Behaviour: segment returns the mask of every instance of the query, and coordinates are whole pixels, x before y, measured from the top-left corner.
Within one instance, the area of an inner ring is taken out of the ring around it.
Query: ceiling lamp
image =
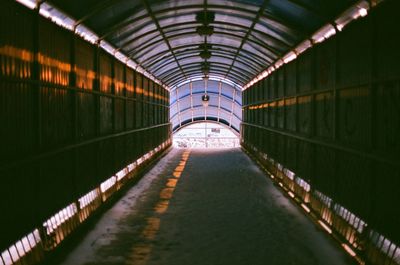
[[[199,47],[200,51],[199,56],[203,59],[205,60],[210,59],[211,55],[212,55],[211,51],[209,51],[212,47],[212,45],[208,44],[200,44]]]
[[[208,75],[210,70],[210,63],[206,62],[202,62],[201,65],[201,69],[204,75]]]
[[[201,36],[205,36],[203,35],[210,36],[214,33],[214,28],[213,26],[205,25],[201,25],[203,26],[199,26],[196,28],[196,32]]]
[[[215,17],[215,13],[214,12],[206,11],[201,11],[196,14],[196,21],[203,25],[201,25],[196,28],[196,32],[201,36],[209,36],[213,34],[214,32],[214,27],[209,25],[210,23],[214,22]]]
[[[205,43],[203,43],[199,45],[199,49],[204,50],[210,50],[212,47],[212,45],[207,43],[208,44]]]
[[[212,55],[210,51],[206,50],[202,50],[204,51],[200,51],[199,55],[201,58],[207,60],[205,59],[210,59],[211,55]]]
[[[204,25],[209,25],[210,23],[214,22],[215,18],[215,13],[211,11],[201,11],[196,14],[196,21]]]
[[[207,96],[207,92],[206,94],[202,95],[202,104],[205,108],[206,107],[210,104],[209,103],[210,98],[208,94]]]

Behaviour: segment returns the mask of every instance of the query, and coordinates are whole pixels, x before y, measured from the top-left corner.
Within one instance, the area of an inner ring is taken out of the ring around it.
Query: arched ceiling
[[[175,131],[185,124],[201,120],[209,120],[224,124],[239,132],[240,128],[240,123],[242,119],[242,101],[241,90],[231,84],[218,80],[207,80],[201,79],[184,83],[172,90],[170,94],[170,118],[174,132]],[[203,105],[202,98],[206,93],[209,97],[208,106],[206,107]]]
[[[149,0],[47,0],[77,20],[77,24],[83,24],[95,32],[102,40],[106,40],[168,86],[172,87],[185,80],[204,74],[228,79],[242,86],[263,71],[305,39],[309,39],[312,34],[324,25],[333,21],[335,17],[357,1],[353,0],[336,0],[332,1],[312,0],[177,0],[173,1]]]

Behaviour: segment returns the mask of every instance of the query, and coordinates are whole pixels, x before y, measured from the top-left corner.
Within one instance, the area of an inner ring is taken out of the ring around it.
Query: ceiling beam
[[[109,26],[108,28],[104,29],[103,34],[99,36],[101,40],[107,37],[115,32],[120,30],[129,25],[134,24],[138,21],[148,17],[144,15],[130,19],[132,12],[130,15],[123,17],[118,20],[121,22],[116,22]],[[304,38],[310,33],[304,31],[297,26],[286,21],[276,17],[269,14],[264,13],[262,16],[286,27],[296,32],[296,36],[297,35]],[[152,14],[157,15],[170,12],[173,12],[175,16],[176,12],[181,10],[188,9],[191,11],[186,14],[193,14],[193,9],[198,8],[200,12],[203,8],[203,5],[183,5],[181,6],[174,7],[158,10]],[[235,6],[216,5],[214,4],[212,5],[208,4],[208,9],[212,9],[223,10],[219,13],[222,13],[227,10],[232,10],[242,12],[248,14],[249,18],[254,16],[254,11],[239,7]],[[232,14],[226,11],[226,15],[232,15]]]
[[[187,77],[184,71],[176,57],[174,52],[170,44],[168,39],[166,37],[160,25],[151,8],[147,0],[142,0],[142,2],[144,5],[148,13],[152,19],[157,28],[161,35],[164,41],[168,47],[170,52],[173,56],[175,60],[176,63],[184,76],[187,78]]]
[[[251,77],[251,73],[247,73],[245,74],[241,71],[232,70],[230,74],[229,73],[229,78],[225,76],[223,76],[223,78],[230,79],[233,77],[238,80],[240,80],[240,82],[235,82],[238,83],[243,84],[248,81]],[[170,80],[173,79],[177,77],[179,77],[179,72],[175,70],[175,71],[168,74],[168,75],[164,76],[163,81],[168,84],[172,81]],[[186,72],[189,73],[197,72],[203,76],[203,72],[202,72],[200,67],[196,65],[192,65],[194,66],[187,66],[185,69]],[[216,66],[212,67],[210,71],[210,75],[211,75],[216,72],[217,73],[226,74],[227,67],[214,67]]]
[[[264,55],[271,62],[278,58],[282,55],[282,52],[277,51],[273,49],[269,46],[264,44],[261,42],[248,39],[247,41],[261,47],[264,51],[257,49],[253,47],[253,48]],[[139,46],[139,48],[134,48],[125,52],[129,53],[133,53],[136,55],[133,58],[137,59],[141,57],[141,53],[147,53],[146,49],[150,49],[154,46],[158,46],[160,42],[165,40],[161,38],[162,39],[157,39],[144,45]],[[214,35],[226,36],[232,38],[236,38],[240,42],[243,37],[232,33],[224,32],[214,31]],[[198,34],[194,31],[191,32],[179,33],[180,34],[170,35],[169,38],[175,38],[188,36],[192,35],[197,37]],[[211,41],[207,43],[213,45]],[[199,45],[200,43],[196,43]]]
[[[74,26],[76,27],[81,24],[82,24],[89,19],[101,11],[106,9],[112,6],[112,4],[114,4],[120,0],[104,0],[102,1],[101,1],[93,8],[86,14],[82,17],[76,20],[75,24]]]
[[[251,33],[255,26],[258,22],[264,11],[269,1],[270,0],[264,0],[262,5],[260,7],[253,21],[241,43],[237,50],[235,57],[227,72],[226,76],[228,76],[234,65],[237,57],[240,53],[243,48],[243,47]]]
[[[151,72],[156,73],[160,70],[168,65],[171,61],[172,60],[168,60],[160,64]],[[263,69],[262,68],[260,69],[255,68],[254,66],[248,63],[241,60],[237,59],[237,63],[238,62],[255,71],[256,72],[257,72]],[[232,60],[233,58],[231,57],[219,54],[213,53],[213,58],[224,58],[222,59]],[[195,57],[199,57],[197,53],[195,54],[193,54],[187,55],[183,57],[178,57],[180,61],[181,60],[187,59]],[[212,63],[212,60],[211,62],[209,58],[210,63]],[[148,67],[149,69],[151,68],[149,67]]]
[[[249,59],[253,58],[257,58],[257,59],[260,64],[266,66],[264,65],[265,61],[265,58],[264,58],[259,55],[249,51],[243,49],[243,53],[247,54]],[[167,53],[169,52],[167,51],[162,51],[158,53],[149,57],[142,61],[140,62],[144,65],[148,65],[148,61],[156,60]],[[198,47],[199,44],[187,44],[185,45],[177,46],[173,48],[174,51],[184,49],[195,47]],[[229,51],[229,49],[233,49],[233,47],[231,46],[226,45],[222,44],[213,44],[213,49],[217,47],[220,48],[225,51]]]
[[[177,78],[173,80],[170,84],[170,87],[173,87],[185,81],[185,79],[177,77]],[[227,79],[234,83],[238,86],[243,86],[245,83],[242,81],[238,79],[234,78]],[[217,78],[224,79],[224,73],[215,72],[210,75]],[[204,74],[201,72],[194,72],[190,75],[200,78],[202,78]]]
[[[213,69],[225,70],[229,69],[227,65],[223,63],[212,62],[211,64],[210,62],[210,73],[211,73]],[[243,69],[232,69],[232,72],[242,76],[250,78],[255,72],[251,72],[247,70]],[[181,66],[185,69],[192,69],[196,67],[201,70],[201,62],[194,62],[192,63],[188,63]],[[174,74],[179,72],[179,69],[174,68],[176,69],[167,71],[166,75],[164,73],[157,75],[162,79],[170,76]]]
[[[149,35],[159,31],[156,29],[144,32],[144,33],[138,36],[132,35],[137,31],[136,27],[135,29],[125,32],[127,33],[120,34],[118,38],[112,39],[110,41],[120,42],[124,42],[119,44],[122,49],[135,41],[135,40],[143,38],[148,35]],[[252,33],[254,32],[265,37],[265,42],[275,42],[277,46],[282,47],[285,49],[289,48],[291,44],[290,44],[260,30],[253,29]],[[186,30],[184,29],[189,29],[193,30],[194,26],[200,24],[195,21],[189,21],[187,22],[177,23],[168,25],[163,27],[163,31],[167,34],[175,30],[167,30],[175,27],[185,26],[189,26],[185,28],[180,28],[176,31]],[[214,27],[218,28],[218,25],[222,25],[242,29],[243,31],[247,31],[247,27],[242,25],[230,22],[222,21],[211,23]],[[192,13],[187,13],[188,16]],[[186,15],[186,13],[179,15]]]
[[[237,60],[241,63],[248,65],[251,68],[263,70],[265,66],[255,60],[250,58],[250,59],[245,56],[242,54],[238,56]],[[218,49],[210,49],[208,50],[212,52],[213,56],[219,57],[232,60],[234,56],[234,52],[227,51]],[[146,67],[150,69],[154,67],[158,67],[157,68],[161,65],[164,65],[174,59],[172,57],[167,55],[168,56],[161,57],[157,60],[154,61],[150,64],[146,65]],[[188,50],[185,50],[176,54],[177,58],[180,59],[185,58],[188,56],[198,56],[199,52],[199,49],[192,49]]]

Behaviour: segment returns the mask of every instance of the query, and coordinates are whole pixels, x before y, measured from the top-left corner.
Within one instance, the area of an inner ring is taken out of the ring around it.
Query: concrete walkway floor
[[[350,258],[323,232],[316,226],[295,206],[288,200],[240,149],[210,150],[191,150],[173,149],[148,172],[138,184],[128,191],[126,195],[101,217],[98,223],[65,259],[62,265],[108,265],[112,264],[153,265],[264,265],[311,265],[315,264],[330,265],[353,264]]]

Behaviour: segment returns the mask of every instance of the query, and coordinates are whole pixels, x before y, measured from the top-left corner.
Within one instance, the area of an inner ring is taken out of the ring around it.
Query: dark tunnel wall
[[[0,119],[1,123],[0,136],[0,249],[4,249],[16,240],[38,226],[53,214],[95,187],[130,163],[170,138],[169,109],[169,92],[162,87],[126,66],[98,47],[87,42],[68,31],[41,17],[36,13],[12,1],[1,1],[0,34]]]
[[[243,110],[242,139],[244,147],[265,153],[271,158],[310,183],[312,188],[324,193],[366,221],[371,228],[400,244],[400,216],[398,212],[400,197],[398,190],[400,182],[400,62],[400,37],[399,1],[386,1],[367,17],[348,25],[344,30],[325,42],[316,46],[274,72],[245,91],[243,96],[244,104]]]

